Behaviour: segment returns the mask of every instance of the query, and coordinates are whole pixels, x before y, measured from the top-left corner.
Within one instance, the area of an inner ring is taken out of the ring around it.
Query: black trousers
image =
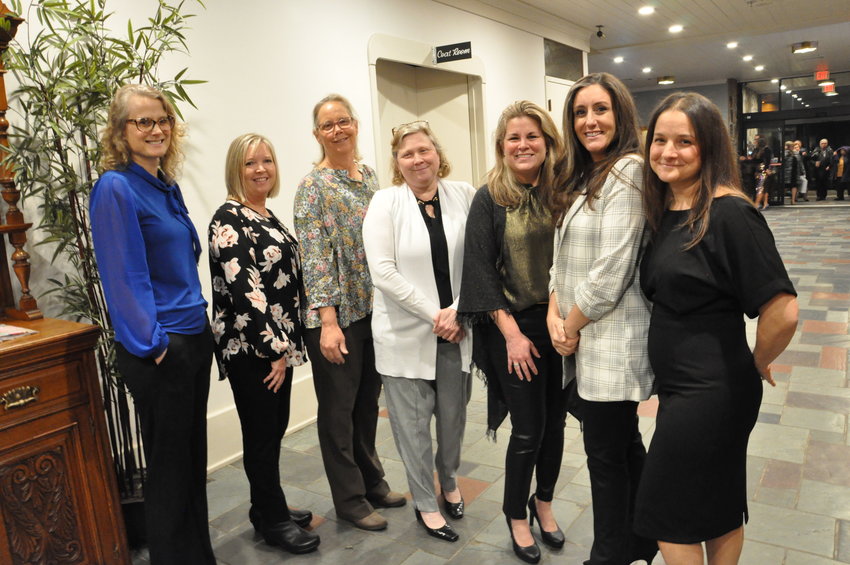
[[[169,334],[169,344],[166,355],[158,366],[153,359],[139,358],[128,352],[120,343],[116,343],[116,363],[123,379],[132,396],[140,418],[147,472],[144,490],[146,531],[151,565],[216,564],[209,533],[206,487],[207,441],[206,414],[214,340],[208,326],[202,333],[195,335]]]
[[[831,185],[830,173],[824,170],[820,167],[815,169],[816,191],[817,199],[822,200],[826,198],[828,190],[830,189]]]
[[[536,495],[539,500],[552,501],[562,461],[566,412],[565,394],[562,385],[562,358],[552,347],[545,321],[546,307],[536,306],[513,315],[520,329],[534,345],[542,357],[533,360],[539,372],[529,381],[519,379],[515,373],[507,374],[507,353],[505,339],[495,324],[480,324],[475,330],[483,332],[510,416],[512,428],[506,456],[503,513],[513,519],[525,519],[526,505],[529,495],[532,476],[536,472]]]
[[[850,182],[846,181],[836,181],[834,184],[836,191],[836,198],[839,200],[843,200],[845,197],[845,190],[850,197]]]
[[[286,499],[280,483],[280,469],[279,465],[281,446],[289,421],[293,368],[287,366],[285,379],[277,393],[268,389],[263,380],[271,370],[271,361],[251,355],[242,355],[226,362],[229,380],[241,425],[243,449],[243,465],[249,482],[251,503],[259,512],[265,524],[273,525],[290,519]]]
[[[637,402],[626,401],[612,402],[594,402],[581,400],[583,435],[591,486],[594,527],[594,539],[589,559],[584,565],[629,565],[634,560],[654,554],[657,546],[656,541],[638,537],[632,531],[635,497],[646,456],[646,452],[638,427]]]
[[[390,490],[384,478],[384,471],[376,452],[375,443],[381,380],[375,366],[375,358],[371,329],[371,315],[342,329],[349,353],[342,365],[331,364],[322,354],[320,348],[321,327],[305,331],[305,342],[312,365],[314,386],[318,402],[317,427],[323,461],[337,516],[348,520],[359,520],[375,510],[366,498],[383,498]]]

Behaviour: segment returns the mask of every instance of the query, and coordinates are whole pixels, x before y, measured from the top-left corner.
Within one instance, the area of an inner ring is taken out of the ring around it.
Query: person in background
[[[794,141],[793,150],[798,159],[798,168],[799,172],[798,183],[798,192],[796,201],[808,201],[806,196],[808,184],[807,169],[809,158],[808,151],[805,150],[800,140]]]
[[[393,181],[396,185],[375,193],[363,223],[363,238],[369,267],[375,287],[372,323],[378,371],[381,376],[394,439],[406,471],[417,518],[429,535],[453,543],[459,536],[440,513],[434,486],[434,462],[430,426],[432,415],[436,420],[437,447],[436,466],[447,515],[454,519],[462,519],[465,505],[456,481],[471,385],[470,365],[471,341],[456,317],[463,263],[464,232],[470,203],[476,191],[467,183],[444,180],[451,167],[427,122],[419,121],[395,127],[391,144]]]
[[[619,79],[607,73],[593,73],[578,80],[570,89],[565,104],[563,131],[567,148],[556,185],[560,214],[555,240],[548,318],[549,333],[557,351],[563,355],[575,354],[575,372],[592,498],[593,518],[593,544],[586,565],[628,565],[637,559],[650,563],[658,550],[654,540],[635,536],[631,529],[634,499],[646,454],[638,426],[637,403],[650,397],[654,382],[646,350],[649,310],[640,290],[637,271],[646,224],[642,205],[643,169],[637,113],[631,94]]]
[[[797,186],[799,181],[800,165],[800,161],[797,154],[795,154],[793,148],[795,143],[790,140],[785,142],[784,147],[784,153],[782,162],[783,166],[784,193],[788,193],[790,189],[791,201],[791,205],[796,204]]]
[[[312,520],[311,512],[290,510],[280,484],[280,448],[289,420],[293,368],[306,361],[299,307],[303,299],[297,242],[286,227],[266,205],[266,200],[279,194],[280,186],[276,156],[271,142],[261,135],[250,133],[238,137],[230,144],[225,163],[225,181],[228,199],[215,213],[209,226],[209,261],[213,290],[213,316],[212,325],[220,376],[229,380],[240,421],[243,441],[243,466],[250,485],[250,521],[267,543],[297,554],[314,551],[320,543],[319,535],[303,530]]]
[[[554,222],[552,217],[554,168],[563,153],[563,142],[552,119],[542,108],[526,100],[510,104],[501,114],[495,133],[496,160],[487,182],[477,192],[471,206],[466,228],[463,277],[458,312],[464,322],[474,326],[473,360],[486,377],[488,389],[488,430],[492,435],[509,412],[512,428],[506,455],[503,509],[511,536],[513,550],[521,560],[536,564],[542,556],[531,532],[532,521],[537,520],[544,544],[559,549],[566,540],[554,517],[552,503],[562,458],[566,412],[561,359],[550,342],[546,326],[549,269],[551,265]],[[536,472],[536,490],[529,498],[532,476]]]
[[[765,188],[766,181],[768,177],[768,172],[765,168],[764,164],[759,163],[759,169],[756,174],[756,188],[755,205],[759,211],[769,208],[768,198],[768,194]]]
[[[850,196],[850,160],[848,160],[848,151],[850,151],[850,147],[843,146],[834,152],[831,168],[832,182],[836,190],[836,200],[843,201],[846,190]]]
[[[305,326],[305,341],[313,369],[313,380],[318,402],[317,428],[323,461],[337,515],[364,530],[381,530],[387,527],[387,520],[375,511],[375,507],[398,507],[407,504],[404,496],[389,489],[375,446],[381,380],[376,368],[371,326],[373,288],[366,261],[362,235],[362,222],[370,201],[377,189],[377,178],[373,169],[359,162],[357,139],[359,125],[350,102],[339,94],[331,94],[318,102],[313,109],[313,134],[321,149],[321,159],[298,186],[294,206],[294,224],[300,248],[305,295],[302,310]]]
[[[206,488],[207,444],[206,412],[213,350],[213,342],[197,268],[202,246],[175,179],[182,157],[182,126],[177,124],[173,105],[161,92],[149,86],[130,84],[118,88],[110,106],[102,139],[101,175],[92,190],[90,202],[91,228],[100,277],[115,335],[116,365],[139,414],[147,471],[144,493],[146,534],[151,565],[215,564],[210,540]]]
[[[743,543],[743,523],[747,520],[746,466],[748,437],[756,422],[762,395],[762,378],[773,386],[770,365],[788,344],[796,328],[798,309],[794,291],[766,220],[740,191],[740,180],[731,143],[722,114],[712,102],[699,94],[681,92],[668,95],[653,112],[646,135],[646,157],[650,164],[645,181],[645,206],[652,237],[640,267],[641,288],[653,305],[649,333],[649,355],[656,378],[659,402],[655,428],[637,495],[634,525],[636,533],[657,540],[667,565],[704,565],[730,565],[738,563]],[[743,315],[758,318],[754,350],[749,351]]]
[[[814,174],[816,185],[816,200],[820,201],[826,198],[831,182],[831,178],[830,169],[832,164],[833,152],[826,138],[820,140],[819,145],[811,154],[811,159],[814,165]]]

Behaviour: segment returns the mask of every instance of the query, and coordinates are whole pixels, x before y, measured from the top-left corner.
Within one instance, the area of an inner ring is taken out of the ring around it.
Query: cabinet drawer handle
[[[0,404],[5,404],[5,410],[22,407],[29,403],[37,401],[40,390],[38,386],[31,386],[30,385],[17,387],[6,392],[0,397]]]

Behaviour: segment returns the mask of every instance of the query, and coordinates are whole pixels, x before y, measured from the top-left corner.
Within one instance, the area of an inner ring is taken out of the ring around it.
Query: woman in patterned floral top
[[[302,300],[302,286],[297,242],[280,220],[266,206],[266,198],[277,196],[279,186],[274,149],[269,140],[257,134],[245,134],[232,141],[226,160],[226,180],[228,199],[216,212],[209,226],[210,266],[213,285],[213,331],[221,377],[229,380],[242,427],[245,471],[250,484],[251,501],[250,520],[269,545],[277,545],[293,553],[307,553],[319,546],[319,536],[301,529],[312,520],[311,512],[289,510],[280,484],[279,469],[280,445],[288,424],[293,367],[305,363],[302,326],[299,311]]]
[[[317,427],[323,461],[337,515],[362,529],[378,531],[387,527],[387,522],[373,507],[403,506],[407,501],[402,494],[391,492],[375,448],[375,440],[381,379],[376,369],[371,327],[372,285],[367,265],[361,230],[368,205],[377,188],[377,177],[372,169],[358,162],[357,140],[358,123],[348,99],[332,93],[317,103],[313,111],[314,135],[321,148],[321,159],[299,185],[294,206],[295,230],[301,246],[306,304],[302,305],[305,322],[305,340],[310,356],[318,405]]]

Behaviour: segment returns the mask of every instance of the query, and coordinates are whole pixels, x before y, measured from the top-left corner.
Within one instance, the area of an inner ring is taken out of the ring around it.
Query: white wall
[[[330,92],[338,92],[351,99],[361,122],[359,145],[366,164],[376,163],[374,140],[370,126],[373,122],[367,47],[371,34],[382,33],[434,45],[471,41],[474,55],[482,60],[488,75],[484,96],[488,143],[501,110],[516,99],[528,99],[545,106],[543,37],[430,0],[328,0],[320,2],[243,0],[239,3],[211,0],[205,10],[187,1],[186,8],[197,13],[187,37],[191,55],[175,55],[167,60],[162,76],[188,66],[188,77],[210,81],[189,91],[198,108],[183,107],[189,128],[184,171],[180,182],[190,213],[203,240],[208,220],[225,198],[223,178],[224,158],[229,142],[238,135],[251,130],[268,136],[276,146],[283,191],[271,207],[291,227],[294,190],[318,155],[318,146],[312,136],[311,110],[315,102]],[[209,403],[210,467],[218,466],[241,454],[241,439],[229,385],[215,381],[212,386]],[[296,371],[293,406],[303,411],[293,414],[293,427],[312,418],[312,388],[309,365]],[[116,13],[111,28],[123,30],[129,17],[141,22],[156,6],[155,0],[112,0],[108,8]],[[46,290],[45,278],[52,275],[49,250],[29,245],[34,267],[33,286],[37,294]],[[205,254],[201,259],[201,276],[208,298],[210,286]],[[40,304],[50,315],[58,310],[45,299]],[[26,212],[29,222],[36,217],[31,203]],[[486,152],[491,167],[493,150],[491,145]]]

